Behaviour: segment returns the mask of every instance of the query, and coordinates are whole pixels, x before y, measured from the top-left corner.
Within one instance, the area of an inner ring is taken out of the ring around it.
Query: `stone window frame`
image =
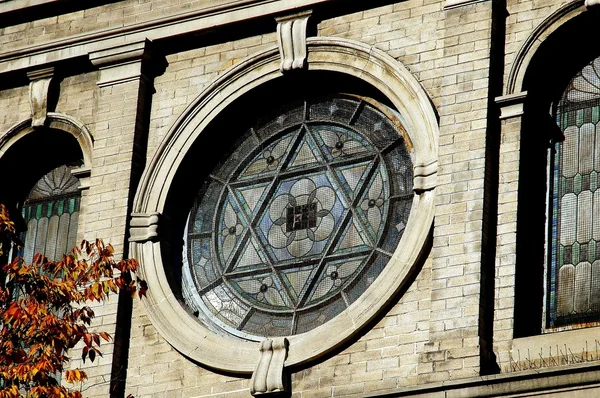
[[[79,191],[80,209],[83,205],[87,192],[90,187],[90,181],[92,161],[92,155],[94,139],[89,130],[83,122],[72,116],[57,112],[47,112],[42,125],[36,125],[34,117],[23,120],[10,127],[0,138],[0,160],[8,153],[15,150],[13,147],[20,141],[32,133],[41,128],[47,130],[44,133],[52,134],[52,130],[60,131],[69,134],[77,143],[81,151],[82,157],[80,165],[71,169],[71,175],[77,179],[79,183],[77,190]],[[76,242],[79,232],[79,225],[74,232]]]
[[[73,170],[72,173],[80,181],[79,190],[86,191],[90,186],[90,179],[92,164],[92,155],[94,139],[89,130],[84,123],[72,116],[57,112],[47,112],[44,128],[51,129],[60,130],[69,134],[76,140],[81,150],[83,158],[81,166]],[[5,134],[0,139],[0,159],[7,153],[13,145],[26,136],[37,129],[32,126],[33,120],[29,118],[18,123],[9,128]]]
[[[506,134],[509,138],[503,138],[500,148],[500,153],[510,153],[514,147],[513,137],[518,138],[519,142],[518,150],[522,151],[524,135],[528,133],[525,126],[534,119],[546,128],[550,136],[561,136],[552,113],[553,100],[556,96],[544,99],[543,105],[538,104],[540,97],[531,85],[532,76],[538,75],[539,57],[548,57],[549,52],[558,57],[562,56],[555,50],[556,46],[548,46],[548,42],[564,36],[563,27],[574,24],[578,27],[587,24],[594,15],[598,6],[595,1],[581,1],[565,3],[554,11],[534,28],[514,56],[505,83],[503,96],[496,98],[500,113],[500,118],[504,123],[502,135]],[[510,358],[516,362],[519,349],[523,359],[523,349],[533,342],[544,348],[544,353],[535,352],[535,358],[548,354],[548,348],[558,339],[568,342],[568,349],[575,353],[581,352],[580,341],[584,341],[590,330],[598,332],[599,323],[578,324],[555,327],[548,327],[547,318],[547,279],[546,270],[548,237],[547,232],[547,224],[543,224],[545,230],[543,253],[543,275],[535,278],[528,278],[520,283],[515,276],[520,271],[518,258],[526,251],[517,249],[516,255],[507,260],[505,252],[496,254],[496,274],[509,275],[516,293],[520,289],[530,292],[533,284],[538,283],[543,286],[535,306],[530,305],[530,300],[525,301],[514,296],[504,300],[505,305],[496,308],[494,324],[494,336],[504,336],[505,330],[510,329],[510,337],[500,337],[496,345],[500,347],[508,347],[508,352],[500,352],[500,358]],[[523,234],[517,229],[512,228],[501,238],[504,245],[514,244],[516,248],[519,239],[530,240],[530,234]],[[499,229],[504,229],[517,218],[517,206],[512,210],[505,212],[499,220]],[[541,206],[546,218],[549,210],[547,190],[544,194],[545,199]],[[510,167],[511,157],[507,157],[508,161],[500,164],[500,172]],[[510,327],[506,327],[506,314],[510,314],[511,320]],[[548,160],[544,164],[545,173],[548,178]],[[552,64],[553,59],[545,59],[544,65]],[[496,295],[500,294],[501,287],[496,286]],[[523,178],[521,169],[519,171],[519,181]],[[555,337],[564,335],[578,338]],[[506,180],[505,187],[513,182]],[[585,33],[577,32],[582,38]],[[503,310],[510,309],[510,313]],[[500,190],[502,196],[503,186]]]
[[[281,60],[277,47],[272,47],[247,58],[229,69],[203,91],[188,107],[173,125],[144,172],[134,200],[130,234],[131,255],[141,262],[140,274],[149,284],[147,297],[142,300],[148,316],[161,335],[176,349],[193,360],[220,371],[248,374],[255,370],[260,356],[260,343],[224,337],[213,332],[188,314],[171,289],[165,271],[161,250],[159,220],[165,206],[170,185],[185,155],[196,139],[215,117],[233,101],[264,83],[281,76],[280,64]],[[359,78],[379,90],[393,105],[401,116],[408,137],[407,142],[413,160],[415,193],[411,212],[404,235],[389,264],[368,290],[349,308],[328,322],[306,333],[286,337],[290,344],[285,366],[302,366],[323,356],[345,343],[359,332],[369,321],[373,320],[388,302],[406,283],[409,276],[421,258],[433,224],[439,130],[437,117],[429,98],[414,76],[401,64],[381,51],[367,45],[347,39],[318,37],[307,39],[307,58],[308,70],[335,72]]]

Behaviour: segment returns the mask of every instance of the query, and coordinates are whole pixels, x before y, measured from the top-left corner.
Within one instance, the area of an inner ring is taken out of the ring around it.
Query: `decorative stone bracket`
[[[149,241],[156,241],[158,238],[158,224],[160,220],[160,213],[152,213],[148,214],[136,213],[131,213],[130,230],[130,235],[129,242],[139,242],[141,243]]]
[[[29,91],[29,95],[31,111],[32,127],[39,127],[44,125],[48,111],[48,99],[51,80],[54,75],[54,67],[28,72],[27,75],[30,80]]]
[[[523,115],[524,109],[524,102],[527,95],[526,91],[522,92],[498,97],[495,98],[495,101],[498,105],[500,109],[500,119],[506,119],[516,117]]]
[[[288,353],[289,343],[286,338],[279,338],[272,340],[265,340],[260,343],[260,358],[257,366],[252,376],[251,385],[251,394],[254,396],[268,396],[270,397],[283,396],[289,392],[289,383],[288,376],[284,371],[284,363]]]
[[[437,178],[438,162],[434,161],[430,163],[425,165],[416,165],[414,169],[414,179],[413,188],[415,192],[419,193],[431,190],[435,188],[437,184]]]
[[[276,18],[277,25],[278,45],[281,58],[280,70],[284,72],[296,69],[301,69],[306,66],[307,50],[306,38],[307,34],[307,23],[312,11],[307,11],[283,17]]]

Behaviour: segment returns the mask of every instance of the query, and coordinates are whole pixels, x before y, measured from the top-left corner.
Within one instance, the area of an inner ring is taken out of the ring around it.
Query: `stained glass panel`
[[[185,238],[184,285],[184,300],[203,322],[210,322],[226,332],[243,337],[256,338],[289,335],[308,331],[331,319],[344,310],[368,288],[383,270],[402,237],[412,202],[412,163],[399,126],[374,105],[352,97],[337,96],[287,105],[278,115],[262,121],[239,141],[234,149],[214,169],[198,194],[190,214]]]
[[[79,182],[71,173],[73,167],[61,166],[43,176],[31,190],[22,209],[22,215],[27,226],[22,238],[24,242],[23,255],[26,262],[31,262],[34,254],[40,253],[52,260],[58,260],[76,245],[76,235],[80,201],[80,197],[78,188]]]
[[[550,188],[551,192],[549,262],[547,289],[548,317],[548,327],[554,327],[598,320],[600,316],[600,307],[598,303],[600,276],[598,269],[600,257],[597,244],[600,239],[600,196],[598,179],[600,168],[600,138],[597,134],[600,130],[600,56],[583,68],[570,82],[558,106],[557,113],[557,123],[564,135],[564,140],[555,144],[552,159]]]

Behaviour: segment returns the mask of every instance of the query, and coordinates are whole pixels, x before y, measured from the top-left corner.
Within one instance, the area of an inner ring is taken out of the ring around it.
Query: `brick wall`
[[[394,388],[479,375],[478,331],[480,274],[481,259],[480,254],[486,123],[488,93],[487,88],[491,5],[484,3],[444,12],[441,2],[406,1],[402,3],[374,8],[322,21],[318,27],[318,35],[344,37],[372,44],[398,59],[418,78],[438,108],[441,126],[440,168],[433,250],[416,279],[391,310],[371,329],[340,353],[321,363],[294,374],[292,378],[294,397],[360,396]],[[180,358],[156,332],[143,314],[143,310],[136,305],[133,327],[130,371],[127,391],[137,396],[163,396],[167,390],[174,396],[209,396],[222,394],[248,396],[249,380],[214,375]],[[168,56],[169,65],[165,73],[156,79],[151,120],[149,154],[153,151],[174,121],[209,81],[241,58],[275,43],[274,34],[216,45]],[[165,371],[160,380],[155,380],[154,367]],[[143,386],[154,382],[155,390]],[[145,369],[147,363],[152,363],[152,369]]]
[[[487,106],[496,94],[490,86],[490,54],[492,50],[492,2],[481,2],[446,10],[442,0],[409,0],[393,4],[367,5],[361,12],[340,7],[339,15],[319,21],[316,32],[320,36],[342,37],[370,44],[401,62],[421,82],[439,116],[439,166],[431,247],[411,284],[366,331],[325,360],[292,374],[293,398],[368,395],[431,383],[470,378],[481,374],[482,306],[494,299],[493,347],[503,373],[507,369],[513,345],[514,289],[520,122],[519,118],[502,121],[497,165],[486,163],[491,110]],[[98,87],[99,72],[70,73],[60,81],[60,93],[56,110],[82,120],[94,136],[93,165],[90,188],[82,203],[79,235],[88,239],[101,237],[115,245],[118,253],[127,253],[128,197],[135,188],[140,170],[155,154],[175,121],[206,87],[229,68],[249,56],[278,43],[275,31],[233,40],[211,36],[209,43],[190,50],[166,49],[167,69],[153,80],[154,93],[138,80]],[[126,391],[137,397],[249,397],[250,379],[214,373],[192,362],[173,349],[152,326],[143,306],[134,300]],[[83,10],[0,28],[0,44],[3,52],[103,29],[110,29],[184,12],[199,7],[199,1],[143,1],[125,0]],[[504,52],[504,82],[520,47],[538,24],[566,1],[539,0],[521,1],[508,0]],[[27,83],[0,90],[0,134],[30,115]],[[84,364],[91,380],[83,387],[85,396],[108,397],[114,348],[109,344],[104,347],[104,357],[94,364]],[[495,245],[494,291],[482,296],[482,275],[487,239]],[[98,315],[95,325],[113,333],[116,327],[117,301],[94,307]],[[485,207],[493,188],[488,173],[498,173],[498,207],[489,215]],[[497,236],[487,236],[486,217],[497,217]],[[149,120],[143,120],[144,107],[149,107]],[[219,4],[217,0],[201,2],[203,6]],[[81,366],[81,360],[74,359],[71,366]]]

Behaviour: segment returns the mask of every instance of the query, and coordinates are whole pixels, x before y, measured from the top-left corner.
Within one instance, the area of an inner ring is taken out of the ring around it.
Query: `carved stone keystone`
[[[28,72],[27,75],[30,81],[29,90],[29,95],[31,111],[32,127],[39,127],[44,125],[48,111],[48,99],[51,80],[54,74],[54,67]]]
[[[160,217],[159,213],[144,214],[140,213],[131,213],[130,230],[130,235],[129,242],[138,242],[155,241],[158,237],[158,225]]]
[[[278,44],[281,57],[281,61],[280,70],[283,72],[295,69],[300,69],[304,68],[306,64],[307,52],[306,38],[307,34],[307,21],[311,14],[311,11],[304,12],[283,17],[276,18],[277,24]]]
[[[435,188],[437,183],[437,177],[438,165],[437,161],[432,162],[432,163],[424,165],[415,165],[414,172],[414,178],[413,189],[418,193],[431,190]]]
[[[265,340],[260,343],[260,358],[257,366],[252,376],[251,385],[251,394],[254,396],[283,396],[289,392],[289,381],[284,371],[284,364],[288,351],[289,343],[286,338],[279,338],[272,340]]]

